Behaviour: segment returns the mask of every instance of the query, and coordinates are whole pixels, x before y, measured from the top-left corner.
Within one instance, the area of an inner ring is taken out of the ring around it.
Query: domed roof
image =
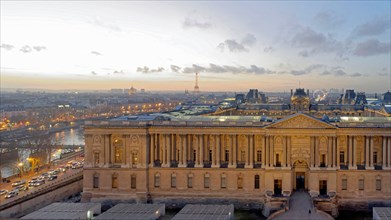
[[[295,97],[306,97],[307,95],[304,90],[304,89],[299,88],[297,89],[296,90],[293,95]]]

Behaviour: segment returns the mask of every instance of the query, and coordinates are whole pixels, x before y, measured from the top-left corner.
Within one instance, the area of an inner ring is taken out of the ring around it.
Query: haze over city
[[[390,1],[302,2],[265,2],[191,2],[81,1],[31,1],[1,1],[1,88],[44,89],[80,89],[89,90],[136,87],[148,90],[190,90],[194,89],[195,71],[200,73],[200,91],[237,91],[258,88],[265,91],[284,91],[301,86],[309,89],[324,88],[353,88],[359,91],[382,93],[390,89],[391,78],[390,73]]]

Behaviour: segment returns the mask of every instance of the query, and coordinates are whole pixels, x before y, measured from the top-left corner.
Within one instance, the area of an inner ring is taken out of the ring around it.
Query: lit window
[[[136,165],[138,162],[138,154],[136,153],[132,153],[132,165]]]

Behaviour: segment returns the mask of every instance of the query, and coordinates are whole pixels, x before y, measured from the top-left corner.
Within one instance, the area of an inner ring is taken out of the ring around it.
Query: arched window
[[[123,144],[122,140],[116,139],[114,141],[114,163],[122,163],[123,153]]]

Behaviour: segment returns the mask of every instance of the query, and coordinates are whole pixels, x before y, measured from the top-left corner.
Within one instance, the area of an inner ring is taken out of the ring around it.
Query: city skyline
[[[300,86],[308,89],[325,88],[351,89],[368,92],[385,92],[391,88],[390,61],[390,1],[326,2],[149,2],[118,1],[114,2],[89,1],[65,2],[17,2],[1,1],[1,88],[78,89],[90,90],[133,87],[149,90],[193,90],[196,72],[200,74],[199,83],[200,91],[245,91],[249,88],[258,88],[265,91],[286,91]]]

